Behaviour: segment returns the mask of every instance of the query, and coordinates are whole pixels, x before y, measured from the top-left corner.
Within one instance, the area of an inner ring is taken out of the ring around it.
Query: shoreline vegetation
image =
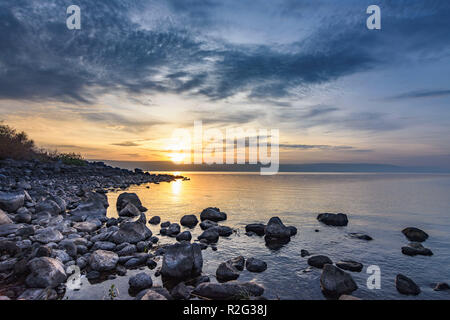
[[[35,153],[34,144],[22,133],[18,133],[8,127],[4,139],[10,138],[8,143],[15,148],[16,159],[0,159],[0,300],[18,299],[29,300],[54,300],[63,298],[73,271],[77,269],[93,283],[116,277],[126,276],[127,270],[143,268],[141,272],[129,278],[129,291],[137,300],[207,299],[264,299],[264,287],[254,282],[239,282],[240,272],[264,272],[268,267],[267,263],[255,257],[238,256],[221,263],[215,272],[216,283],[202,273],[203,263],[202,250],[209,247],[216,250],[220,238],[232,236],[237,231],[220,223],[227,221],[227,214],[216,207],[205,208],[199,215],[184,215],[178,223],[163,221],[158,215],[147,220],[146,209],[136,194],[125,192],[129,186],[150,183],[168,182],[185,178],[181,176],[151,174],[140,169],[131,170],[111,167],[102,162],[89,162],[77,156],[44,157],[45,153]],[[351,294],[358,288],[349,272],[360,272],[364,266],[360,262],[346,260],[333,263],[327,256],[310,254],[299,248],[299,256],[307,258],[310,266],[321,270],[320,286],[325,297],[333,299],[356,300]],[[245,235],[251,237],[263,237],[268,250],[276,250],[289,243],[297,233],[296,226],[285,226],[279,217],[272,217],[266,224],[256,223],[245,225]],[[406,228],[402,232],[411,243],[402,249],[402,254],[432,256],[432,251],[419,244],[430,236],[418,228]],[[398,292],[408,295],[419,295],[420,289],[413,280],[399,273],[395,281]],[[323,213],[316,216],[319,222],[335,227],[345,227],[349,221],[346,214]],[[107,217],[108,198],[105,193],[122,191],[115,204],[119,218]],[[163,287],[155,287],[151,276],[145,269],[155,270],[153,277],[162,277]],[[173,243],[160,246],[158,236],[173,237]],[[190,230],[198,226],[202,229],[201,235],[193,241]],[[374,240],[367,234],[349,234],[349,236],[368,241]],[[160,225],[160,232],[156,237],[149,228],[147,224]],[[445,290],[449,285],[442,283],[437,285],[436,290]],[[111,299],[115,298],[114,288],[110,288]],[[157,268],[158,259],[162,259],[161,267]],[[180,225],[189,229],[182,232]]]

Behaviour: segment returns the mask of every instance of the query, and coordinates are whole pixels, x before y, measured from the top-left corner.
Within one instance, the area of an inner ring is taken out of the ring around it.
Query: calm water
[[[228,238],[220,238],[217,252],[209,248],[203,251],[204,262],[203,273],[214,279],[216,268],[221,262],[238,255],[261,258],[268,263],[268,270],[259,274],[243,271],[238,280],[243,281],[255,280],[266,288],[265,296],[269,298],[292,299],[324,299],[319,284],[321,271],[317,269],[308,270],[307,259],[300,256],[300,249],[306,249],[312,254],[325,254],[335,262],[342,259],[357,260],[365,265],[361,273],[351,273],[360,288],[352,294],[365,299],[450,299],[450,292],[436,292],[432,290],[433,284],[440,281],[450,282],[450,175],[396,174],[281,174],[274,176],[261,176],[257,174],[180,173],[191,178],[191,181],[178,181],[170,183],[152,184],[148,190],[145,185],[130,188],[128,192],[136,192],[148,210],[147,216],[160,215],[163,221],[178,222],[184,214],[199,214],[205,207],[216,206],[228,214],[228,220],[221,223],[238,229],[237,233]],[[267,249],[263,237],[246,237],[244,228],[247,223],[266,223],[272,216],[279,216],[285,224],[297,226],[299,232],[289,243],[278,251]],[[127,292],[129,276],[141,271],[128,271],[128,275],[91,286],[84,278],[82,289],[78,291],[67,291],[66,299],[101,299],[106,297],[108,289],[113,283],[119,291],[119,299],[131,299]],[[400,231],[407,226],[420,227],[431,236],[423,245],[435,253],[430,257],[419,256],[411,257],[401,254],[401,247],[409,242]],[[402,273],[413,279],[423,289],[419,297],[410,297],[399,294],[395,288],[394,280],[397,273]],[[343,212],[349,216],[348,227],[329,227],[317,222],[316,217],[319,212]],[[366,268],[370,265],[378,265],[381,269],[381,290],[369,290],[366,286]],[[346,237],[348,232],[365,232],[375,239],[369,242]],[[115,204],[118,193],[109,193],[109,216],[116,216]],[[192,232],[194,240],[202,231],[198,225]],[[162,243],[175,242],[172,238],[160,237]],[[159,233],[159,227],[150,226],[155,235]],[[155,284],[160,283],[160,278],[153,277]],[[152,275],[155,270],[144,269]]]

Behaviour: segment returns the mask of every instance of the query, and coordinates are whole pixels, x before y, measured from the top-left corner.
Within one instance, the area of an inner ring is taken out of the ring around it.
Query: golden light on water
[[[172,193],[176,195],[180,194],[182,187],[182,182],[184,182],[180,179],[178,179],[171,182],[172,192]]]

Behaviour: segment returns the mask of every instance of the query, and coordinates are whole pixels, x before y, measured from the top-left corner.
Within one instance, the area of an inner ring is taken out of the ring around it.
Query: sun
[[[179,152],[174,152],[169,154],[168,155],[168,156],[172,162],[176,163],[180,163],[186,158],[186,154]]]

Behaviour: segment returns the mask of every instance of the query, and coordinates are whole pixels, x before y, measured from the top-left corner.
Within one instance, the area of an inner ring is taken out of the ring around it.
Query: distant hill
[[[450,170],[431,167],[416,167],[400,166],[385,164],[357,163],[313,163],[309,164],[280,164],[280,172],[374,172],[397,173],[450,173]],[[113,166],[129,169],[139,168],[148,171],[182,171],[227,172],[259,172],[261,165],[241,164],[210,165],[202,164],[176,164],[169,161],[125,161],[103,160],[95,160],[102,161]]]

